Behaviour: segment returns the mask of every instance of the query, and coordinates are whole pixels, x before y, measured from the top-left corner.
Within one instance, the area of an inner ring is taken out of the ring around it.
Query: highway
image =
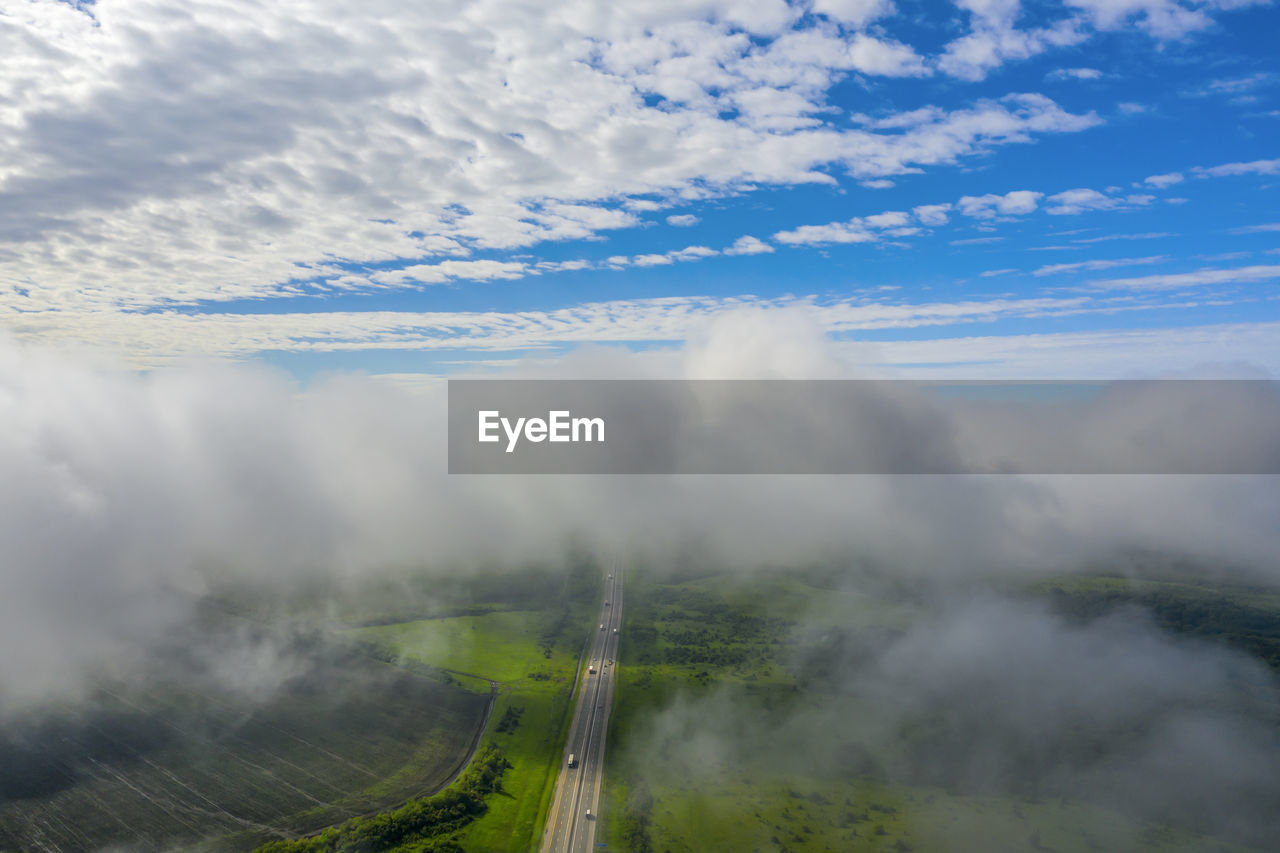
[[[621,563],[613,560],[605,581],[600,616],[595,624],[578,689],[578,698],[541,846],[542,853],[584,853],[593,849],[603,767],[608,718],[612,702],[622,613]],[[575,766],[568,765],[572,754]]]

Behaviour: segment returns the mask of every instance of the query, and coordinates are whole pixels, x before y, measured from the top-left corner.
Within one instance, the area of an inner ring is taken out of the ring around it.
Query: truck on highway
[[[575,768],[577,765],[576,755],[571,753],[568,757],[567,767],[571,768]]]
[[[594,664],[590,664],[589,666],[588,673],[591,674],[595,674],[596,672],[596,668]]]
[[[603,631],[605,627],[603,623],[601,623],[600,626],[600,630]]]

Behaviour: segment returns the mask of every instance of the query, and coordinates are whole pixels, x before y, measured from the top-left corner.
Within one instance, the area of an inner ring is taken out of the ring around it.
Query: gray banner
[[[1130,380],[1107,382],[940,382],[869,380],[449,380],[449,472],[461,474],[1280,474],[1280,383],[1266,380]]]

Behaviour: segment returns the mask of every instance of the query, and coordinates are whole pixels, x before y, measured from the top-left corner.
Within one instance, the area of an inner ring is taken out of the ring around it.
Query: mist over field
[[[716,789],[727,781],[808,778],[846,781],[859,778],[937,788],[965,796],[1011,796],[1028,803],[1060,800],[1096,804],[1120,814],[1265,847],[1280,829],[1280,782],[1273,771],[1280,756],[1275,674],[1246,654],[1164,633],[1136,608],[1084,623],[1069,620],[1039,603],[982,591],[931,601],[930,616],[902,630],[841,629],[801,620],[799,631],[812,639],[788,661],[807,694],[774,708],[733,682],[682,693],[642,723],[627,748],[638,757],[637,784],[673,787],[688,793]],[[1119,849],[1141,848],[1136,831]]]
[[[556,560],[571,539],[599,551],[641,547],[655,560],[695,559],[726,568],[853,554],[921,583],[1065,569],[1127,550],[1159,550],[1275,584],[1280,493],[1267,477],[1049,477],[465,478],[444,474],[443,382],[410,391],[360,374],[321,377],[305,388],[267,368],[213,362],[135,373],[76,352],[56,352],[3,340],[0,351],[0,537],[5,544],[0,609],[0,713],[12,713],[52,699],[75,699],[97,678],[144,671],[148,650],[166,641],[201,597],[239,584],[283,591],[318,582],[356,590],[363,582],[410,576],[452,576],[476,566]],[[838,359],[802,312],[743,312],[719,318],[683,350],[635,355],[608,349],[525,366],[516,376],[832,377],[865,375]],[[272,651],[249,648],[223,672],[228,684],[272,676]]]

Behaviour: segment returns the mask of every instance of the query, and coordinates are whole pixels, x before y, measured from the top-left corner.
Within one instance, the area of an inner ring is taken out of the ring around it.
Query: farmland
[[[1252,849],[1245,841],[1206,837],[1193,826],[1174,826],[1128,813],[1104,796],[1084,797],[1055,785],[1052,766],[1087,766],[1094,750],[1129,751],[1122,734],[1072,727],[1062,743],[1045,744],[1037,765],[1015,753],[1011,771],[971,778],[957,772],[956,718],[919,713],[886,727],[881,701],[843,673],[876,671],[860,664],[911,628],[934,620],[930,607],[907,590],[873,582],[859,590],[828,586],[822,577],[793,572],[749,580],[720,576],[635,581],[631,586],[617,707],[610,733],[610,765],[599,831],[612,848],[636,852],[726,849],[750,851],[847,851],[1047,850],[1238,851]],[[1116,583],[1068,579],[1039,584],[1024,594],[1085,618],[1121,603]],[[1192,591],[1139,585],[1129,592],[1183,605],[1175,611],[1190,620]],[[1221,593],[1208,612],[1225,614],[1227,605],[1258,608],[1269,602]],[[1255,619],[1240,647],[1263,649]]]
[[[501,791],[489,797],[485,813],[456,834],[455,841],[470,853],[536,850],[541,827],[559,766],[577,661],[593,610],[591,606],[600,578],[593,563],[576,564],[563,586],[539,589],[528,599],[537,609],[497,609],[514,607],[512,602],[472,600],[467,614],[379,625],[351,631],[349,635],[391,657],[497,681],[498,697],[482,743],[500,749],[510,765],[503,777]]]
[[[476,575],[429,590],[368,590],[330,606],[325,590],[310,600],[244,596],[206,608],[191,635],[175,638],[171,659],[129,682],[102,682],[89,702],[55,709],[0,737],[0,849],[86,850],[117,842],[138,849],[249,850],[272,840],[307,836],[362,816],[388,815],[442,789],[477,743],[497,747],[500,793],[485,793],[474,824],[453,826],[470,851],[527,849],[534,842],[558,760],[560,737],[587,618],[576,599],[595,595],[595,566],[583,561],[569,575],[540,569]],[[232,686],[203,672],[224,665],[220,652],[233,656],[240,673],[252,662],[274,673],[261,684]],[[196,662],[190,648],[209,650]],[[312,625],[298,633],[283,625]]]
[[[212,848],[244,849],[271,838],[314,831],[355,815],[376,811],[440,787],[467,752],[489,697],[351,654],[335,654],[318,663],[264,702],[252,702],[175,682],[99,691],[90,713],[50,715],[38,725],[6,738],[0,763],[0,849],[97,849],[113,841],[130,843],[144,850],[205,842]]]

